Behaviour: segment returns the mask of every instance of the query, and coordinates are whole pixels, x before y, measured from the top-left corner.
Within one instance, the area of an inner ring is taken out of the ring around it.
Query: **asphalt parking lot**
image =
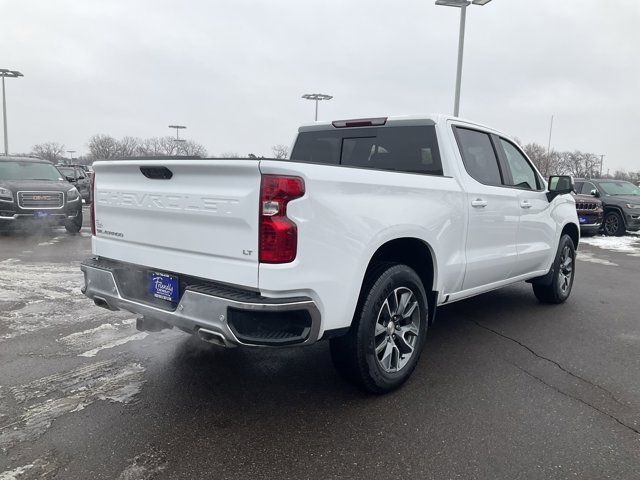
[[[542,306],[536,302],[529,285],[522,284],[440,309],[418,369],[403,389],[384,397],[367,396],[342,380],[332,369],[327,342],[305,348],[277,350],[221,350],[176,331],[149,334],[136,332],[132,314],[102,310],[80,295],[82,279],[78,264],[90,252],[90,235],[85,227],[80,235],[70,236],[62,229],[0,237],[0,480],[14,479],[291,478],[301,479],[360,478],[508,479],[598,478],[640,479],[640,235],[615,239],[587,238],[581,248],[572,298],[562,306]]]

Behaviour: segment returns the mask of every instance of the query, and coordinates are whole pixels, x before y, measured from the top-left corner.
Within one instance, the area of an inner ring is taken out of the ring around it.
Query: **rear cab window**
[[[394,126],[355,128],[336,128],[332,130],[303,131],[299,133],[291,155],[291,161],[333,165],[431,175],[444,175],[437,141],[435,127],[430,125],[422,126]]]

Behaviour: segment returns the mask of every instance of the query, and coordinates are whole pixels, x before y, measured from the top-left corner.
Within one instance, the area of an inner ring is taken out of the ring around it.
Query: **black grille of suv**
[[[18,192],[18,203],[19,207],[27,209],[53,209],[60,208],[64,205],[63,192]]]
[[[579,202],[577,203],[576,204],[576,209],[579,210],[596,210],[599,204],[595,203],[583,202]]]

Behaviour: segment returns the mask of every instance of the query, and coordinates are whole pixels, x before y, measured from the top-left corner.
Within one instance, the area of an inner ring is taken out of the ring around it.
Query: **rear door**
[[[503,175],[493,140],[489,133],[464,126],[454,126],[454,132],[462,159],[464,167],[461,177],[467,194],[467,204],[469,219],[466,243],[466,258],[467,266],[462,290],[468,290],[504,280],[510,277],[515,266],[517,255],[517,234],[519,215],[518,199],[512,190],[503,186]]]
[[[259,160],[159,160],[99,162],[95,164],[95,195],[96,235],[93,241],[93,253],[108,258],[150,267],[156,270],[180,273],[247,287],[258,287],[258,210],[260,183]]]
[[[551,206],[546,196],[545,188],[542,180],[523,152],[513,142],[499,136],[496,141],[499,155],[506,171],[505,182],[518,200],[520,220],[518,230],[517,243],[518,259],[511,276],[516,276],[547,269],[555,247],[556,230],[557,226],[550,213]]]

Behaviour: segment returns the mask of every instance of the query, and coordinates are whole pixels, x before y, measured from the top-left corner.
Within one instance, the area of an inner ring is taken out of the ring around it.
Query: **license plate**
[[[579,221],[582,225],[583,224],[588,222],[588,219],[585,217],[579,217]]]
[[[179,291],[179,281],[177,277],[161,272],[149,272],[149,287],[148,291],[150,295],[156,298],[172,302],[177,304]]]
[[[46,219],[50,217],[50,213],[46,211],[35,211],[34,214],[34,218],[39,219]]]

